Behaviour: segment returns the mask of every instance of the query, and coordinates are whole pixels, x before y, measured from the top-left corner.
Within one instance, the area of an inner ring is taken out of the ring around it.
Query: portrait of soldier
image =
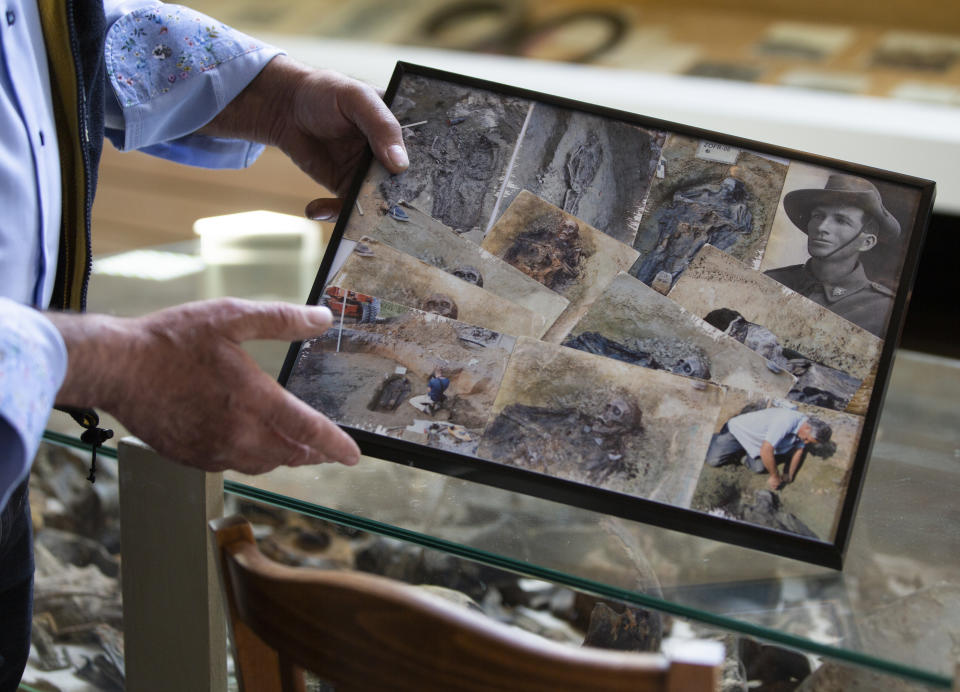
[[[807,445],[828,443],[832,435],[832,428],[821,419],[810,417],[793,410],[781,408],[770,408],[739,414],[726,422],[719,433],[713,435],[706,457],[706,465],[716,467],[732,463],[741,463],[755,473],[769,473],[768,485],[771,490],[778,490],[785,484],[794,480],[804,458]],[[787,467],[782,475],[778,468],[782,463]]]
[[[796,189],[784,195],[783,205],[789,220],[807,236],[807,251],[811,257],[806,263],[767,270],[766,275],[878,336],[882,336],[892,306],[894,291],[868,276],[861,260],[864,254],[872,251],[880,244],[897,245],[901,234],[900,223],[886,207],[877,186],[867,180],[852,175],[835,173],[830,175],[822,189]]]

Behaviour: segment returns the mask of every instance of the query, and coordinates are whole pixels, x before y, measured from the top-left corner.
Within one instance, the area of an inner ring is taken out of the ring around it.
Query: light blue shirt
[[[61,177],[48,67],[36,0],[4,0],[0,20],[0,507],[5,505],[12,489],[26,477],[67,367],[66,348],[58,332],[41,312],[52,296],[58,250],[61,204]],[[104,3],[107,19],[105,58],[111,89],[107,89],[106,137],[123,151],[136,149],[183,163],[214,168],[242,168],[255,161],[263,145],[192,134],[215,117],[280,51],[186,8],[145,0],[108,0]]]
[[[774,455],[786,454],[803,445],[796,433],[807,417],[793,410],[781,408],[769,408],[739,415],[729,420],[727,426],[729,431],[743,447],[747,454],[753,457],[759,457],[763,442],[769,442],[774,449]]]

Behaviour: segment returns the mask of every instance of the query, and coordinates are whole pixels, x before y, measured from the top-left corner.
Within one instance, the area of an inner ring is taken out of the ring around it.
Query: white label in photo
[[[695,158],[711,161],[730,164],[736,164],[741,150],[738,148],[705,140],[701,140]]]

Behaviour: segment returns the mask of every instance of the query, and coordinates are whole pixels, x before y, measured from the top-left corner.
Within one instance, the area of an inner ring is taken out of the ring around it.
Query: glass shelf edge
[[[89,445],[81,441],[76,437],[48,430],[45,430],[42,436],[42,440],[55,445],[89,453],[91,449]],[[100,456],[116,459],[118,454],[116,447],[108,446],[99,446],[97,453]]]

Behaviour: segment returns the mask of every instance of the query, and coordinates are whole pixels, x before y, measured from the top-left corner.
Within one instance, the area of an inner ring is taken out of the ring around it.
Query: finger
[[[402,132],[399,122],[373,88],[358,82],[344,90],[339,100],[341,111],[345,117],[356,125],[369,141],[375,155],[392,174],[400,173],[409,166],[409,160],[403,140]]]
[[[273,436],[286,447],[287,453],[282,459],[283,465],[296,466],[319,463],[336,462],[349,466],[355,465],[359,461],[360,451],[354,440],[331,420],[288,392],[281,389],[276,385],[279,395],[277,405],[271,406],[263,419]]]
[[[332,222],[336,221],[342,208],[342,201],[335,198],[319,198],[311,201],[305,208],[305,214],[307,218],[317,221]]]
[[[281,465],[292,466],[339,462],[345,465],[355,465],[361,454],[355,442],[329,419],[281,387],[278,383],[260,370],[250,372],[241,393],[235,391],[229,420],[216,428],[214,433],[205,437],[204,442],[211,448],[200,461],[205,469],[230,468],[249,474],[265,473]]]
[[[259,302],[234,299],[223,299],[209,303],[213,311],[209,323],[225,337],[237,343],[255,339],[297,340],[319,335],[332,324],[332,315],[327,308],[320,306],[303,306],[280,302]]]

